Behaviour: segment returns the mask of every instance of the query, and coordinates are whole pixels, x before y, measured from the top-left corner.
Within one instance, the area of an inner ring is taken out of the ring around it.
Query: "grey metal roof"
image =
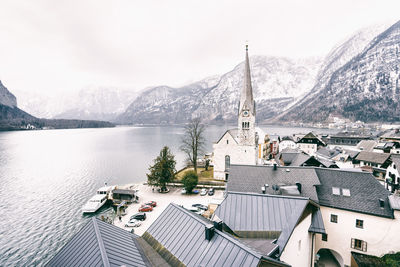
[[[309,202],[307,198],[294,197],[271,195],[248,193],[228,192],[227,196],[217,209],[215,210],[215,214],[232,230],[240,236],[242,232],[267,232],[271,231],[280,233],[277,243],[281,253],[290,237],[292,232]]]
[[[323,221],[322,214],[320,210],[320,208],[312,213],[312,221],[311,225],[309,229],[309,232],[319,233],[324,234],[326,234]]]
[[[281,167],[277,166],[277,170],[274,170],[272,166],[237,165],[231,164],[227,185],[227,191],[236,192],[243,192],[262,193],[261,187],[267,184],[266,193],[271,195],[280,193],[273,190],[271,185],[293,185],[299,182],[302,186],[301,196],[317,201],[318,201],[317,191],[316,193],[315,185],[321,184],[315,172],[314,168],[308,167]]]
[[[386,162],[389,159],[390,155],[389,153],[382,153],[372,152],[362,151],[357,155],[356,160],[369,162],[373,163],[382,164]]]
[[[391,160],[396,166],[396,168],[400,167],[400,154],[391,154]]]
[[[165,249],[183,264],[187,266],[258,266],[261,260],[270,260],[276,263],[276,260],[269,259],[245,245],[228,234],[215,229],[214,235],[209,242],[205,237],[205,231],[206,227],[212,227],[212,222],[181,207],[171,203],[148,229],[143,237],[145,238],[149,235],[159,243],[158,248]]]
[[[93,217],[78,233],[74,235],[68,243],[49,261],[46,266],[123,266],[148,266],[148,262],[146,258],[142,256],[140,249],[135,241],[138,236],[134,235],[127,231],[102,221]]]
[[[115,189],[111,192],[114,194],[114,193],[117,194],[124,194],[131,195],[135,195],[136,191],[135,190],[123,189]]]
[[[400,197],[396,195],[390,195],[389,198],[389,202],[392,209],[396,210],[400,210]]]
[[[329,158],[332,158],[336,156],[342,152],[340,150],[335,148],[336,149],[330,149],[327,147],[320,147],[317,151],[316,153]]]
[[[346,171],[334,169],[328,169],[316,168],[315,170],[321,183],[317,188],[319,203],[322,206],[326,206],[379,216],[393,218],[393,213],[389,205],[388,198],[390,194],[376,179],[371,173]],[[332,195],[332,187],[336,187],[340,188],[341,195]],[[350,190],[350,196],[344,196],[342,193],[342,188]],[[384,200],[384,208],[380,208],[379,199]]]

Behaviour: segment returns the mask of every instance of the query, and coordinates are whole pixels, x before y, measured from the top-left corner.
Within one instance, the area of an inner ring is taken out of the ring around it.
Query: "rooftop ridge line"
[[[94,216],[92,219],[95,232],[98,243],[100,250],[101,255],[103,263],[105,267],[110,267],[110,264],[108,258],[103,241],[101,235],[99,228],[97,224],[96,218]]]

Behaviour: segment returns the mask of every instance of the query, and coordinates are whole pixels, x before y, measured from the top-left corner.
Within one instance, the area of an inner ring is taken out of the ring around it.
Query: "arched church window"
[[[226,140],[226,144],[229,144],[229,140]]]
[[[248,128],[250,128],[250,122],[248,122]]]
[[[245,122],[242,122],[242,129],[246,128],[245,127]]]
[[[225,171],[228,171],[230,167],[230,157],[231,156],[227,155],[225,157]]]

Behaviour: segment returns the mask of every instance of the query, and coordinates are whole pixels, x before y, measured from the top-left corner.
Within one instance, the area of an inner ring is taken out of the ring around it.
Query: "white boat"
[[[96,192],[96,195],[89,199],[87,203],[82,207],[82,212],[85,213],[93,213],[95,212],[104,205],[107,201],[110,193],[113,187],[107,186],[99,188]]]
[[[105,204],[108,198],[108,196],[107,195],[97,194],[91,198],[82,208],[82,212],[85,213],[93,213],[95,212]]]

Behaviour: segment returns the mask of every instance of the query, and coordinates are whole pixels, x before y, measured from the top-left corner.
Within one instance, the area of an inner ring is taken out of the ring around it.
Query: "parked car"
[[[201,189],[200,195],[203,196],[207,195],[207,191],[208,193],[207,189],[203,188],[204,189]]]
[[[143,205],[137,210],[140,212],[149,212],[153,210],[153,207],[148,205]]]
[[[185,188],[184,188],[181,190],[181,194],[186,194],[187,193]]]
[[[214,188],[210,188],[208,192],[208,195],[212,196],[213,194],[214,196],[215,190]]]
[[[153,206],[151,207],[156,207],[157,205],[158,204],[154,201],[149,201],[144,204],[144,205]]]
[[[192,206],[205,211],[206,210],[208,210],[208,207],[206,205],[200,204],[193,204]]]
[[[127,224],[126,222],[125,227],[137,227],[141,226],[142,223],[140,223],[142,222],[136,219],[134,219],[130,220]]]
[[[185,207],[184,205],[184,208],[192,212],[196,212],[195,213],[199,212],[199,208],[197,207],[191,206]]]
[[[199,190],[193,190],[192,193],[195,194],[199,194]]]
[[[142,221],[146,219],[146,214],[142,212],[138,213],[137,213],[131,216],[130,219],[131,220],[135,219],[140,220]]]

